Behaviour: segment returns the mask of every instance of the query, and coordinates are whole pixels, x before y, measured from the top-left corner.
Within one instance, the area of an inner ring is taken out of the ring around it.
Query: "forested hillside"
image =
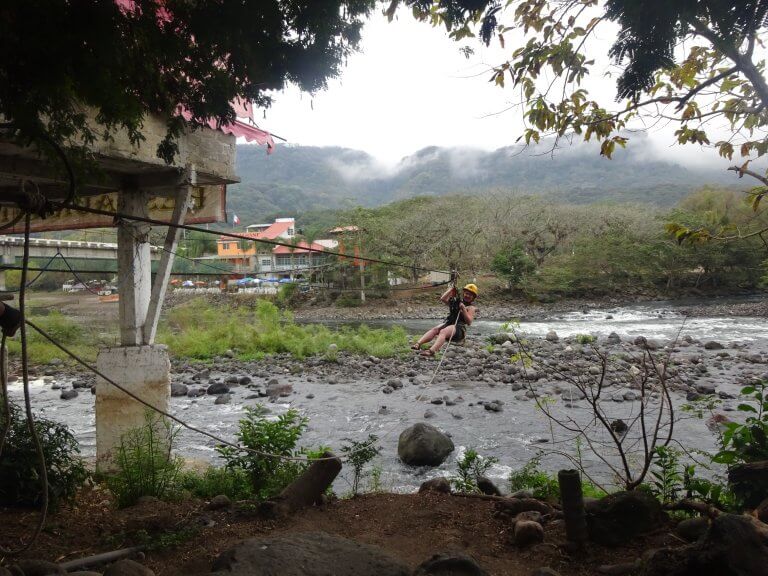
[[[665,207],[673,206],[690,192],[706,184],[739,187],[732,173],[719,170],[692,170],[676,164],[655,159],[642,139],[635,134],[633,146],[616,152],[612,161],[602,158],[590,147],[583,146],[558,150],[555,154],[546,154],[547,148],[543,145],[536,149],[508,147],[489,152],[477,150],[430,147],[404,158],[395,167],[384,167],[365,152],[337,147],[278,146],[274,154],[267,156],[261,147],[242,145],[238,147],[237,168],[243,183],[229,187],[229,207],[245,224],[279,215],[299,215],[308,211],[349,207],[359,205],[372,207],[415,196],[476,195],[492,192],[503,195],[542,195],[556,201],[581,204],[603,201],[640,202]]]

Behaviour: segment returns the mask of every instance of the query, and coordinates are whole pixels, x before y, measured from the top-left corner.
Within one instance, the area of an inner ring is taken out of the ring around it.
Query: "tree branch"
[[[726,170],[737,172],[737,173],[741,179],[745,174],[750,176],[760,181],[764,185],[768,186],[768,178],[757,173],[744,167],[736,166],[731,166]]]

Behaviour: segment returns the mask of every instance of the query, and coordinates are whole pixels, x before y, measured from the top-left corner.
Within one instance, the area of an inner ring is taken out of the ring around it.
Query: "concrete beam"
[[[125,346],[139,346],[143,344],[143,331],[151,295],[151,274],[149,234],[150,226],[144,223],[131,221],[123,221],[118,224],[118,265],[119,311],[121,343]],[[117,209],[122,213],[135,216],[146,217],[148,196],[145,191],[120,191]]]
[[[160,315],[170,276],[175,259],[175,255],[181,231],[178,227],[169,226],[164,244],[164,250],[157,270],[150,300],[149,308],[144,326],[144,344],[153,344],[156,334]],[[193,166],[187,169],[187,176],[185,184],[179,187],[176,195],[174,210],[170,224],[183,224],[187,210],[196,181],[196,174]]]

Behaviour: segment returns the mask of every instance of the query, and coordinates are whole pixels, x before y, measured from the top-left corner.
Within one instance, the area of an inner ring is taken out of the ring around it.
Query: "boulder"
[[[61,394],[60,395],[60,399],[65,400],[69,400],[78,397],[78,391],[74,389],[71,389],[67,390],[62,390]]]
[[[228,508],[232,505],[230,498],[224,494],[220,494],[212,498],[206,507],[207,510],[213,511]]]
[[[468,556],[462,555],[455,555],[437,554],[417,567],[413,573],[413,576],[489,576],[487,572],[480,567],[475,560]]]
[[[404,464],[415,466],[439,466],[455,448],[453,442],[447,435],[430,425],[423,423],[418,423],[408,428],[401,433],[398,443],[398,456]]]
[[[484,476],[477,477],[477,485],[479,489],[483,494],[490,495],[500,496],[501,492],[495,484],[488,478]]]
[[[408,567],[378,548],[322,532],[308,532],[264,538],[255,538],[246,540],[222,554],[214,561],[212,576],[254,576],[258,575],[303,576],[408,576],[412,573]]]
[[[695,387],[697,392],[702,395],[714,395],[716,392],[716,385],[709,383],[698,383]]]
[[[393,390],[397,390],[403,388],[403,381],[397,378],[395,378],[387,381],[387,385],[393,389]]]
[[[704,535],[709,527],[709,520],[704,517],[696,517],[683,520],[676,526],[675,533],[684,540],[688,542],[695,542]]]
[[[231,401],[232,395],[227,393],[228,394],[223,394],[218,396],[215,401],[214,404],[219,405],[229,404]]]
[[[720,343],[716,341],[709,341],[704,344],[704,348],[708,350],[720,350],[724,348],[724,346]]]
[[[426,481],[421,484],[418,492],[421,493],[430,491],[449,494],[452,491],[450,481],[444,477],[438,477]]]
[[[585,502],[589,535],[592,540],[601,544],[612,546],[619,545],[630,541],[638,535],[649,531],[659,526],[665,517],[660,504],[652,495],[641,491],[625,491],[612,494],[597,500]]]
[[[514,496],[507,499],[495,501],[496,514],[503,516],[516,517],[523,512],[534,511],[539,512],[543,515],[552,513],[552,509],[548,504],[534,498],[522,497],[515,497]]]
[[[284,397],[290,396],[293,392],[293,386],[289,383],[280,383],[275,379],[269,381],[266,388],[266,392],[267,396],[271,398]]]
[[[61,575],[65,575],[66,571],[59,565],[54,563],[38,559],[21,559],[16,563],[14,567],[20,570],[26,576],[38,576]],[[10,573],[14,573],[13,568]]]
[[[547,333],[545,337],[547,341],[552,342],[557,342],[559,341],[559,337],[557,333],[553,330],[552,330]]]
[[[752,517],[727,514],[722,514],[713,520],[704,535],[694,544],[677,548],[668,548],[651,551],[645,555],[640,566],[639,576],[768,576],[768,526]]]
[[[216,382],[211,384],[207,388],[206,393],[209,395],[215,395],[226,394],[230,392],[229,386],[222,382]]]
[[[174,397],[186,396],[189,391],[188,387],[184,384],[180,383],[171,383],[171,396]]]
[[[141,564],[132,560],[126,559],[116,562],[111,565],[104,571],[103,576],[154,576],[154,572]]]
[[[607,343],[613,345],[618,344],[622,341],[620,337],[616,332],[612,332],[608,335],[607,339]]]
[[[525,547],[540,543],[544,540],[544,532],[543,527],[539,523],[529,520],[520,520],[515,523],[514,528],[514,541],[517,546],[521,547]]]

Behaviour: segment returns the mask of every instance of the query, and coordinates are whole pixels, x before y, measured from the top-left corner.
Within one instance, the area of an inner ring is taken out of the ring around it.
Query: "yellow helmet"
[[[478,289],[476,285],[472,283],[468,283],[470,284],[465,285],[463,289],[464,291],[468,291],[472,293],[477,297],[478,295]]]

